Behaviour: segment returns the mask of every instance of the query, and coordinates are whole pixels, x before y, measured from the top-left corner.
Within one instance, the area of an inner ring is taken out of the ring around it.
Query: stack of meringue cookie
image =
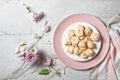
[[[90,27],[81,25],[77,25],[76,29],[69,29],[68,34],[68,38],[64,41],[64,45],[65,44],[67,48],[67,52],[72,54],[77,55],[84,59],[86,59],[95,55],[94,51],[92,50],[95,49],[96,45],[96,44],[100,39],[100,35],[97,33],[93,33],[93,31]]]

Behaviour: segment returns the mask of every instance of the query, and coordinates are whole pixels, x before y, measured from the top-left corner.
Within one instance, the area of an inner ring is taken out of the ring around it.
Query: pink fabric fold
[[[110,55],[110,51],[107,56],[106,68],[105,79],[106,80],[117,80],[117,77],[114,66],[112,62],[114,61],[112,61],[113,57]]]

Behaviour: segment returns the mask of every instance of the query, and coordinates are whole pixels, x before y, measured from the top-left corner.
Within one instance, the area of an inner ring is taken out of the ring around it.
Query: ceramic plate
[[[56,54],[57,54],[64,64],[74,69],[78,69],[82,70],[89,69],[95,66],[96,66],[102,62],[106,56],[109,49],[109,35],[106,27],[101,20],[94,16],[89,14],[82,13],[80,14],[76,14],[69,16],[60,22],[60,23],[57,27],[55,33],[54,32],[53,44]],[[100,32],[102,41],[102,44],[98,54],[97,55],[97,56],[92,59],[88,61],[80,62],[82,61],[76,61],[67,56],[67,55],[64,50],[61,43],[62,39],[62,36],[67,27],[77,22],[83,22],[88,23],[92,25]]]

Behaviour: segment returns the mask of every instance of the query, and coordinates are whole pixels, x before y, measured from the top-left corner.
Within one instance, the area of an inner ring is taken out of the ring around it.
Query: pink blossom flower
[[[15,52],[16,54],[20,54],[20,47],[21,46],[17,47]]]
[[[26,62],[30,63],[35,61],[36,59],[36,54],[32,52],[27,52],[25,58],[25,62]]]
[[[46,66],[52,65],[51,64],[52,59],[49,57],[47,57],[45,62],[42,64]]]
[[[36,22],[40,21],[44,14],[42,13],[44,12],[36,13],[38,12],[34,13],[33,18],[34,16],[34,21]]]

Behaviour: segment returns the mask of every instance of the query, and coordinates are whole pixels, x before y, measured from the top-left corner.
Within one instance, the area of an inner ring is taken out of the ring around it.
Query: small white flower
[[[27,49],[27,46],[22,46],[21,48],[20,46],[20,51],[21,53],[25,53]]]
[[[16,54],[20,54],[25,52],[26,50],[26,48],[25,48],[27,45],[27,43],[25,42],[21,42],[17,47],[15,51]],[[24,48],[22,48],[23,46]]]
[[[50,31],[50,26],[48,25],[48,21],[45,21],[45,25],[42,27],[42,31],[46,33]]]
[[[50,31],[50,26],[48,25],[44,25],[42,29],[42,31],[46,33]]]

